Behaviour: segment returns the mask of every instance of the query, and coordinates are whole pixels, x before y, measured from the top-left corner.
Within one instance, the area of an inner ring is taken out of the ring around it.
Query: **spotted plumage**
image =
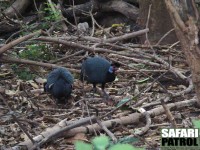
[[[73,82],[74,82],[74,79],[72,75],[67,69],[61,67],[59,68],[58,68],[49,73],[48,78],[47,76],[47,81],[44,87],[44,90],[50,93],[53,97],[57,99],[57,102],[65,101],[66,103],[66,99],[71,95]]]
[[[105,88],[105,84],[109,82],[113,82],[115,80],[116,74],[115,74],[117,69],[119,68],[119,64],[117,63],[112,64],[107,60],[106,59],[101,57],[96,56],[94,57],[90,57],[85,60],[82,64],[81,71],[81,79],[82,81],[86,81],[89,83],[93,84],[93,88],[95,92],[96,90],[96,84],[101,84],[102,91],[104,92],[104,96],[108,97],[108,96],[104,89]]]

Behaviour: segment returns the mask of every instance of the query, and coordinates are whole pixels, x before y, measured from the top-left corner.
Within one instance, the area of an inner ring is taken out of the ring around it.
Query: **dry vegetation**
[[[127,136],[131,138],[135,137],[139,141],[133,144],[136,146],[156,149],[160,143],[160,129],[164,127],[192,127],[191,119],[198,118],[199,113],[194,106],[196,103],[196,99],[190,75],[190,71],[180,47],[179,42],[169,45],[159,45],[160,41],[156,44],[151,44],[148,40],[148,27],[138,31],[130,31],[126,30],[124,25],[116,25],[110,28],[103,28],[97,25],[91,27],[86,30],[82,30],[74,25],[69,26],[74,29],[73,34],[57,32],[52,32],[38,31],[19,38],[10,40],[1,44],[0,51],[0,62],[2,63],[0,69],[0,132],[0,143],[1,147],[10,146],[16,149],[20,145],[24,145],[30,148],[41,147],[44,149],[74,149],[74,142],[77,140],[88,142],[93,138],[101,134],[107,135],[114,141]],[[115,103],[113,106],[108,105],[102,98],[102,94],[100,90],[95,94],[91,93],[92,85],[80,82],[79,77],[81,63],[87,56],[99,55],[106,58],[111,61],[121,63],[121,68],[118,73],[116,81],[107,85],[106,90]],[[75,82],[73,88],[73,94],[66,105],[56,105],[54,99],[48,94],[43,92],[43,85],[49,71],[60,66],[66,67],[71,71],[75,78]],[[137,38],[146,35],[146,40],[145,44],[137,43],[133,43]],[[33,51],[40,49],[40,52],[24,54],[23,52],[29,50]],[[34,138],[38,143],[31,142]],[[26,78],[26,81],[19,78]]]
[[[98,120],[102,122],[113,133],[115,137],[120,138],[129,135],[134,136],[135,130],[135,136],[142,135],[139,145],[146,145],[149,147],[156,146],[159,142],[160,127],[168,127],[171,123],[164,113],[164,111],[159,101],[164,100],[169,103],[169,107],[175,109],[172,113],[178,127],[184,127],[192,125],[188,121],[190,117],[190,112],[195,110],[191,107],[185,107],[192,105],[196,102],[190,81],[186,79],[181,79],[180,74],[184,76],[190,73],[184,57],[178,46],[158,46],[151,45],[152,49],[148,45],[134,44],[127,42],[110,43],[106,42],[98,42],[99,38],[86,37],[80,38],[65,36],[67,37],[59,36],[56,38],[40,37],[36,40],[43,40],[43,44],[49,45],[51,51],[59,53],[63,52],[66,54],[59,58],[66,58],[62,59],[51,60],[45,63],[28,60],[14,58],[6,56],[2,57],[5,62],[1,67],[1,100],[6,101],[7,106],[1,101],[1,131],[2,135],[1,140],[1,145],[12,145],[16,143],[28,140],[26,135],[16,123],[16,120],[10,115],[14,113],[24,130],[28,131],[31,137],[35,137],[44,132],[47,127],[51,135],[60,130],[60,129],[55,130],[53,127],[65,118],[68,126],[72,120],[76,124],[79,119],[89,117],[98,114]],[[113,106],[109,106],[101,99],[101,92],[93,95],[91,91],[92,85],[82,84],[79,79],[80,66],[83,59],[89,55],[94,55],[94,54],[103,56],[112,61],[118,62],[122,65],[115,82],[111,84],[107,84],[107,90],[116,104]],[[43,92],[43,83],[47,74],[50,70],[44,67],[57,67],[64,66],[72,72],[75,78],[73,93],[68,103],[64,106],[57,106],[51,96]],[[73,142],[78,139],[86,141],[90,140],[93,136],[86,134],[85,128],[77,127],[61,135],[66,138],[58,138],[44,146],[49,148],[64,149],[62,148],[73,149]],[[11,68],[11,63],[20,63],[19,68],[28,67],[30,71],[37,75],[33,80],[23,81],[18,78]],[[91,127],[90,132],[98,135],[106,132],[97,126]],[[136,112],[136,108],[143,108],[147,111],[140,114]],[[118,102],[120,106],[124,102],[128,103],[116,110]],[[111,125],[112,120],[120,124]],[[70,48],[68,44],[74,44]],[[57,39],[68,39],[63,41]],[[32,65],[29,68],[26,64]],[[51,40],[52,43],[46,43]],[[146,121],[150,118],[150,122]],[[136,130],[140,128],[140,132]],[[75,136],[71,138],[66,137]]]

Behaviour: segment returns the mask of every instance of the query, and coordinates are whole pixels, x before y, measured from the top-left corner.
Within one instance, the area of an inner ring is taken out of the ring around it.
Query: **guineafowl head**
[[[110,66],[106,76],[106,82],[110,82],[114,81],[116,76],[116,72],[117,72],[120,66],[120,64],[118,63],[112,63]]]
[[[110,73],[114,73],[115,74],[119,68],[120,66],[120,64],[118,63],[112,63],[110,67],[109,68],[108,72]]]

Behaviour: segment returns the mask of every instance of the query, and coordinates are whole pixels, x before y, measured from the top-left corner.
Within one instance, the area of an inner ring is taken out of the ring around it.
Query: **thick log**
[[[82,16],[83,14],[83,12],[91,12],[89,11],[93,10],[93,12],[118,12],[122,14],[128,18],[132,20],[136,21],[137,17],[138,17],[139,9],[136,7],[126,2],[119,0],[111,0],[113,1],[103,2],[99,2],[98,4],[94,4],[94,5],[90,2],[88,2],[84,4],[77,5],[72,8],[72,7],[65,9],[63,7],[63,12],[64,16],[68,18],[72,18],[74,17],[73,12],[74,11],[76,16]]]
[[[16,16],[17,15],[19,17],[23,16],[22,15],[30,4],[31,4],[32,1],[30,0],[16,0],[11,6],[4,11],[4,14],[7,16],[12,18]]]
[[[172,29],[173,29],[173,26],[171,20],[168,18],[170,17],[165,5],[164,1],[151,0],[151,1],[144,0],[140,0],[139,3],[140,3],[139,14],[138,24],[143,27],[146,27],[146,23],[147,23],[150,5],[151,5],[150,15],[149,19],[149,23],[148,27],[149,29],[148,38],[151,44],[156,44],[166,33]],[[160,44],[171,44],[177,42],[178,40],[174,31],[171,31]],[[145,42],[146,38],[144,35],[142,39],[141,37],[142,42]]]
[[[1,23],[0,21],[0,35],[2,36],[4,34],[8,33],[12,33],[19,30],[21,26],[21,25],[16,23],[12,24],[14,23],[10,24],[12,23],[7,23],[6,21],[2,21]]]

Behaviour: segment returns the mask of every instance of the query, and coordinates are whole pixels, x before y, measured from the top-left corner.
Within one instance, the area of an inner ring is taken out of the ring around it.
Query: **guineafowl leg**
[[[103,85],[101,86],[104,96],[104,98],[109,99],[109,95],[106,93],[105,88],[105,84],[101,84]]]
[[[93,90],[92,88],[94,94],[95,92],[96,94],[97,89],[96,88],[96,84],[93,83]]]
[[[93,84],[93,90],[92,88],[93,95],[92,95],[94,98],[94,93],[96,93],[97,89],[96,88],[96,84]]]

